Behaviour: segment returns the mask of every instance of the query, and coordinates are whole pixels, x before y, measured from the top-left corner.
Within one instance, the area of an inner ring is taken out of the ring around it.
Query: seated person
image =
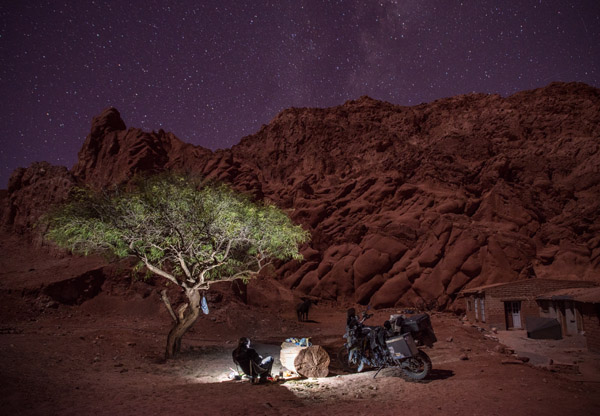
[[[271,370],[274,360],[272,357],[268,356],[263,359],[253,348],[250,348],[250,338],[242,337],[239,341],[238,346],[232,353],[232,357],[237,366],[239,366],[246,375],[250,376],[253,382],[254,382],[258,376],[260,382],[267,382],[267,377],[271,377]]]

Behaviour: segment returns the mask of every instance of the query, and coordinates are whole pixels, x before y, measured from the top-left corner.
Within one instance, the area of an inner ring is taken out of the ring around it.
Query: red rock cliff
[[[304,250],[306,261],[283,265],[276,274],[285,284],[304,293],[327,298],[346,298],[380,307],[399,305],[447,306],[461,288],[533,277],[600,280],[600,91],[583,84],[554,83],[542,89],[522,92],[506,98],[495,95],[474,94],[455,97],[413,107],[396,106],[364,97],[329,109],[286,109],[270,123],[229,150],[214,152],[184,143],[168,132],[149,133],[125,127],[116,109],[106,109],[94,122],[71,175],[75,180],[99,187],[128,180],[135,172],[174,169],[200,173],[232,183],[237,189],[271,200],[290,211],[293,218],[311,230],[314,239]],[[12,213],[8,222],[23,222],[18,210],[26,202],[17,202],[28,186],[9,188]]]

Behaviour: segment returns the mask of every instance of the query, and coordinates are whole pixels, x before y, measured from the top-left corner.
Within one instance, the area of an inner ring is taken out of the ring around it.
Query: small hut
[[[459,297],[464,303],[467,317],[471,322],[475,322],[490,328],[495,327],[499,329],[524,329],[525,321],[528,316],[540,317],[539,307],[536,302],[538,297],[544,294],[561,289],[582,288],[588,288],[597,287],[596,282],[531,278],[510,282],[506,282],[465,289],[459,293]]]
[[[589,350],[600,352],[600,287],[594,287],[590,288],[583,288],[561,289],[538,296],[536,299],[540,309],[540,316],[548,318],[556,319],[560,324],[563,334],[570,335],[579,333],[585,336],[587,345]]]

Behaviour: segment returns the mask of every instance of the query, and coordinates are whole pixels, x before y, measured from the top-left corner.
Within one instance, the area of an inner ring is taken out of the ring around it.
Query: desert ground
[[[124,272],[106,279],[95,296],[75,304],[61,303],[44,294],[44,287],[105,264],[102,258],[73,258],[25,243],[17,236],[5,234],[0,243],[0,311],[2,318],[0,326],[0,410],[7,415],[242,415],[298,415],[303,414],[368,415],[593,415],[600,409],[599,355],[590,354],[574,340],[565,340],[573,345],[530,343],[520,334],[495,334],[481,330],[452,313],[430,312],[438,340],[433,348],[426,351],[431,357],[434,370],[424,382],[409,382],[393,370],[384,370],[374,379],[375,370],[352,375],[345,373],[335,359],[336,352],[342,346],[346,308],[360,305],[320,302],[311,309],[309,322],[297,322],[293,301],[273,301],[259,306],[243,302],[227,293],[209,298],[210,314],[202,316],[184,339],[181,356],[167,361],[163,359],[166,336],[170,327],[170,318],[159,298],[159,287],[133,280]],[[326,378],[312,379],[295,378],[262,385],[227,379],[232,367],[231,352],[240,336],[250,336],[258,353],[275,355],[274,373],[279,371],[279,346],[287,337],[310,337],[313,343],[324,347],[331,355],[330,375]],[[370,324],[380,324],[397,309],[376,310]],[[521,358],[530,346],[535,346],[535,359],[525,364]],[[497,339],[507,344],[514,342],[519,346],[505,348]],[[554,363],[543,362],[554,353]],[[269,284],[251,293],[269,290]]]

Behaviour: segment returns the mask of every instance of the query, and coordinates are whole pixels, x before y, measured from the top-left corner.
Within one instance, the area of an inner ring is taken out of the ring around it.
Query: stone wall
[[[582,310],[582,322],[587,344],[588,350],[596,352],[600,352],[600,304],[593,304],[587,303],[582,305],[581,312]]]

